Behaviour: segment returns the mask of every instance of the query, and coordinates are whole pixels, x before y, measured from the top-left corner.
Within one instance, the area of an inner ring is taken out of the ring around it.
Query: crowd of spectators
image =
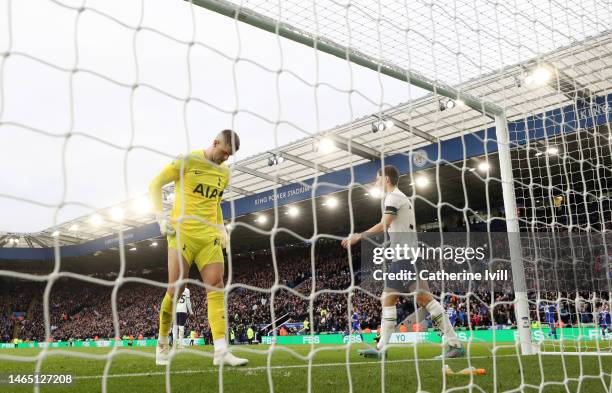
[[[353,269],[350,269],[346,251],[333,242],[317,244],[313,261],[310,244],[296,245],[276,250],[274,257],[268,252],[250,253],[233,257],[231,273],[227,278],[228,288],[227,310],[229,325],[240,342],[249,326],[262,333],[271,332],[271,322],[295,324],[309,319],[313,332],[349,332],[352,311],[358,311],[362,328],[376,330],[380,321],[380,289],[365,289],[361,286],[359,256],[353,255]],[[63,278],[54,282],[49,293],[49,329],[52,340],[107,338],[126,336],[141,337],[156,337],[158,325],[158,308],[166,288],[162,286],[128,282],[116,286],[115,276],[110,276],[105,286],[71,278]],[[21,340],[45,340],[44,294],[46,282],[14,281],[12,286],[5,285],[0,295],[0,341],[10,341],[16,332]],[[508,288],[492,291],[485,287],[471,289],[468,296],[463,288],[449,286],[445,283],[443,303],[447,309],[454,308],[456,312],[456,326],[474,329],[516,326],[512,290]],[[592,294],[580,294],[587,300],[575,301],[575,293],[546,293],[530,292],[531,319],[544,321],[540,302],[557,302],[559,306],[559,319],[567,326],[583,323],[591,323],[597,306]],[[207,319],[205,290],[201,284],[189,283],[194,314],[188,320],[186,331],[195,330],[205,337],[211,337]],[[398,306],[400,321],[414,311],[413,298],[405,297]],[[144,272],[140,277],[164,283],[166,275],[165,268]],[[442,291],[439,284],[431,283],[430,290],[437,295]],[[190,278],[199,281],[199,275],[194,269]]]
[[[13,336],[13,330],[14,328],[12,319],[9,314],[10,314],[9,307],[9,299],[3,296],[0,299],[1,300],[0,305],[0,342],[5,342],[10,341]]]

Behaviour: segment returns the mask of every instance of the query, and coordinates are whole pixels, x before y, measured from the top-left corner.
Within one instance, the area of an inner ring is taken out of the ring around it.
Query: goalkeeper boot
[[[225,366],[233,366],[231,367],[239,366],[244,366],[250,361],[247,359],[237,357],[228,351],[215,351],[213,359],[213,366],[219,366],[223,364]]]
[[[361,356],[362,356],[366,358],[375,358],[380,359],[382,356],[382,352],[372,348],[368,349],[361,349],[357,351],[360,357]]]
[[[169,361],[169,356],[170,348],[169,344],[165,343],[166,344],[158,344],[156,347],[156,365],[160,366],[164,366],[168,365]]]
[[[465,351],[463,347],[461,346],[455,346],[449,345],[443,353],[443,354],[436,357],[434,358],[437,359],[446,359],[457,358],[461,358],[465,356]]]

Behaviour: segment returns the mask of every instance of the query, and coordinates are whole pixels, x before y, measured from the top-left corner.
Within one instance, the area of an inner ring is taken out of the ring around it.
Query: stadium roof
[[[440,111],[440,100],[444,98],[431,94],[387,111],[359,119],[331,130],[308,137],[277,149],[271,152],[286,158],[282,166],[267,166],[271,153],[265,152],[240,161],[234,169],[233,186],[237,188],[228,194],[229,199],[268,190],[279,184],[307,179],[325,174],[331,168],[337,170],[367,162],[373,157],[403,152],[463,134],[487,128],[493,125],[492,119],[470,108],[458,106],[450,110]],[[568,47],[537,59],[503,69],[457,87],[460,91],[496,104],[505,108],[508,120],[513,120],[537,114],[572,103],[576,97],[602,95],[612,91],[612,31],[602,35]],[[520,83],[536,65],[547,65],[556,74],[547,85],[533,88]],[[326,136],[330,136],[338,148],[334,152],[323,154],[316,150],[317,141]],[[379,118],[392,119],[397,126],[383,132],[372,133],[372,123]]]
[[[226,195],[226,200],[235,200],[270,190],[278,186],[301,181],[398,153],[402,153],[440,141],[493,126],[493,119],[458,103],[454,108],[441,108],[442,97],[431,94],[383,112],[374,114],[271,150],[249,157],[234,164],[231,188]],[[577,42],[537,58],[498,70],[455,87],[461,92],[493,103],[505,108],[508,120],[516,120],[612,92],[612,31],[607,31],[599,35]],[[134,205],[143,202],[127,201],[119,206],[110,207],[99,212],[102,222],[91,225],[92,216],[81,217],[38,233],[28,234],[0,233],[0,247],[50,247],[57,240],[60,245],[78,244],[114,233],[122,229],[135,228],[153,222],[153,217],[144,211],[135,214]],[[545,67],[553,74],[545,85],[533,87],[525,81],[537,67]],[[372,123],[380,120],[392,120],[395,126],[376,133],[372,132]],[[331,152],[317,151],[317,145],[326,136],[335,146]],[[270,166],[269,161],[273,154],[284,159],[283,164]],[[165,203],[168,207],[172,202],[172,188],[165,189]],[[126,216],[111,218],[118,207]]]

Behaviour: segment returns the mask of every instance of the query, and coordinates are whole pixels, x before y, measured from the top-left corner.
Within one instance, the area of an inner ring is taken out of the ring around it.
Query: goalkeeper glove
[[[227,249],[226,248],[230,240],[230,238],[226,228],[223,225],[223,228],[219,230],[221,245],[223,249]]]
[[[171,223],[170,217],[166,214],[165,213],[161,213],[156,215],[156,219],[159,225],[161,234],[164,235],[173,235],[175,234],[175,230]]]

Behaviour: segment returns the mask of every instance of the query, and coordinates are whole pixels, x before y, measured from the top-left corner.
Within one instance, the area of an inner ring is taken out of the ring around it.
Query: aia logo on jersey
[[[220,197],[223,195],[223,191],[219,191],[219,189],[209,186],[203,187],[205,186],[201,183],[197,185],[193,191],[193,193],[198,193],[202,195],[204,197],[212,199],[215,198]]]

